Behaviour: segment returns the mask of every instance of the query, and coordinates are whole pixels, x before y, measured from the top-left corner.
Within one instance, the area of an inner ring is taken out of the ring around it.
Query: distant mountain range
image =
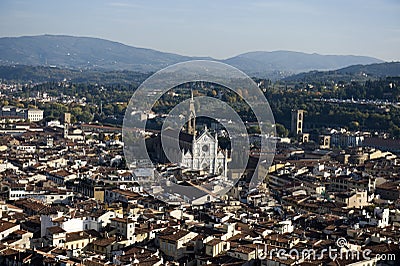
[[[329,80],[336,81],[365,80],[378,78],[393,77],[400,77],[400,62],[386,62],[384,63],[364,65],[354,65],[347,67],[335,70],[325,71],[313,71],[296,74],[285,78],[282,80],[289,81],[299,81],[306,82],[325,81]]]
[[[170,53],[166,53],[154,50],[134,47],[115,42],[97,38],[53,35],[41,35],[39,36],[9,37],[0,38],[0,65],[21,65],[44,66],[55,66],[61,68],[101,70],[128,70],[140,72],[153,72],[175,63],[198,59],[206,59],[215,60],[209,57],[191,57]],[[279,78],[306,71],[315,70],[332,70],[358,64],[364,64],[382,63],[383,61],[374,57],[343,55],[330,55],[308,54],[299,52],[283,51],[275,51],[273,52],[252,52],[241,54],[237,56],[223,60],[217,60],[229,64],[238,68],[250,75]]]
[[[361,65],[376,63],[380,63],[385,62],[379,59],[365,56],[341,55],[330,55],[310,54],[298,52],[286,51],[276,51],[272,52],[251,52],[243,54],[224,60],[225,63],[232,65],[247,73],[251,73],[260,74],[273,71],[281,71],[283,75],[292,74],[314,70],[333,70],[357,64],[363,64]]]

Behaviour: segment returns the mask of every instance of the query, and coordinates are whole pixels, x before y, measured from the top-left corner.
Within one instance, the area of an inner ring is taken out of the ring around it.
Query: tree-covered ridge
[[[400,138],[400,108],[398,104],[400,100],[400,77],[373,79],[365,81],[347,81],[341,80],[336,83],[329,81],[301,82],[290,82],[286,81],[274,82],[262,79],[255,79],[267,98],[278,124],[277,133],[283,136],[287,135],[290,124],[290,115],[292,109],[298,108],[306,110],[305,127],[311,131],[320,132],[327,127],[343,127],[355,130],[363,130],[388,132],[393,137]],[[63,112],[70,111],[75,121],[90,122],[96,121],[121,125],[129,99],[144,77],[137,75],[135,81],[130,83],[94,83],[90,82],[54,81],[35,84],[26,84],[11,92],[3,92],[7,97],[2,98],[2,105],[11,104],[27,107],[35,105],[45,110],[46,121],[59,118]],[[241,88],[239,94],[235,94],[224,88],[205,84],[192,87],[196,95],[205,95],[218,98],[232,106],[240,115],[244,121],[254,122],[254,117],[251,111],[242,99],[248,97],[246,88]],[[182,86],[174,89],[176,93],[166,93],[156,104],[153,109],[157,113],[168,113],[175,105],[190,97],[187,89]],[[47,101],[39,100],[45,96],[49,97]]]
[[[296,82],[272,84],[265,81],[265,94],[272,108],[276,121],[283,123],[286,127],[290,126],[291,115],[290,110],[294,108],[304,109],[306,111],[305,126],[310,129],[320,130],[326,127],[343,127],[355,130],[360,130],[383,131],[388,132],[396,138],[400,138],[400,107],[397,102],[400,102],[400,77],[374,80],[369,80],[365,82],[346,82],[342,81],[335,84],[323,82],[314,82],[312,85],[308,83]]]
[[[150,75],[149,73],[145,73],[130,71],[119,71],[85,70],[78,70],[52,67],[34,66],[14,65],[16,66],[0,66],[0,79],[7,83],[17,82],[22,83],[40,83],[66,81],[76,83],[86,83],[109,84],[133,84],[138,85]]]
[[[355,65],[340,69],[328,71],[312,71],[298,74],[287,77],[282,80],[289,82],[311,82],[336,83],[340,81],[344,82],[357,81],[367,81],[372,79],[376,79],[390,77],[396,77],[400,76],[400,62],[388,62],[384,63],[365,65]]]

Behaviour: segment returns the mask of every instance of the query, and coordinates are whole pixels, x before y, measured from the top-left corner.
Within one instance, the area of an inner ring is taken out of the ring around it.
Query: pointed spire
[[[193,91],[191,88],[191,97],[189,105],[189,110],[188,125],[187,129],[188,133],[193,135],[194,137],[196,133],[195,118],[196,118],[194,102]]]

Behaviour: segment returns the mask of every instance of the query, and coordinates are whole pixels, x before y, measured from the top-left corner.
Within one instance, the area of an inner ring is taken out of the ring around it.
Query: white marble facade
[[[216,134],[213,136],[206,127],[205,130],[197,137],[193,138],[192,149],[182,150],[182,166],[190,168],[194,170],[207,170],[211,174],[221,175],[226,176],[227,170],[227,152],[222,150],[218,149],[218,140]]]

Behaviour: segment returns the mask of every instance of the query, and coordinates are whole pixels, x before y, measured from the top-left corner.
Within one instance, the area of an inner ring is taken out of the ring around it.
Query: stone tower
[[[303,133],[304,110],[292,110],[291,117],[291,132],[294,136],[299,135]]]
[[[188,133],[194,136],[196,133],[196,125],[195,121],[196,117],[195,110],[193,94],[193,91],[191,91],[191,97],[189,107],[189,115],[187,133]]]

